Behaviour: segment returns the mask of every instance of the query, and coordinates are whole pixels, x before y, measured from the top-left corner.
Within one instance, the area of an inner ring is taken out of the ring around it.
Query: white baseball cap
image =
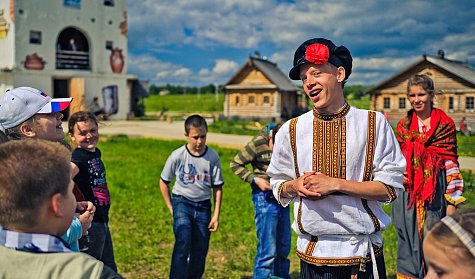
[[[40,90],[30,87],[20,87],[8,90],[0,98],[0,130],[3,131],[10,128],[16,127],[33,116],[38,113],[44,114],[62,111],[70,105],[72,98],[52,98]]]

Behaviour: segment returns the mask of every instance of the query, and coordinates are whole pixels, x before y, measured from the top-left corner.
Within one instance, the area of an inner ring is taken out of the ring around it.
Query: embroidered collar
[[[10,231],[0,228],[0,245],[9,248],[24,251],[36,253],[43,253],[72,252],[69,248],[67,244],[59,238],[51,235],[45,234],[38,234],[22,233],[18,232]]]
[[[336,112],[327,114],[318,112],[314,106],[313,109],[313,113],[315,118],[326,121],[330,121],[336,119],[342,118],[343,117],[348,113],[350,109],[350,105],[349,104],[345,102],[345,103],[342,108],[341,108]]]

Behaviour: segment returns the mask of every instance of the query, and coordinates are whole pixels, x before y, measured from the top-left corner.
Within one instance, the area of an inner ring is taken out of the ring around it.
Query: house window
[[[42,39],[41,36],[42,38],[41,34],[42,35],[41,31],[30,31],[30,44],[41,44]]]
[[[238,95],[237,97],[236,95],[235,100],[236,105],[239,105],[240,99]]]
[[[74,8],[80,9],[81,5],[81,0],[64,0],[63,3],[64,6]]]
[[[389,97],[385,97],[383,100],[383,105],[384,109],[389,109],[390,107],[390,99]]]
[[[454,97],[449,97],[449,102],[448,106],[449,110],[453,110],[454,108]]]
[[[255,102],[255,97],[253,96],[249,96],[249,104],[254,104]]]
[[[113,42],[111,41],[106,41],[106,49],[108,50],[112,50],[113,48]]]
[[[104,0],[104,5],[107,6],[113,7],[114,5],[114,0]]]
[[[263,101],[264,104],[269,104],[270,102],[270,97],[268,96],[264,96]]]
[[[399,109],[405,109],[406,107],[406,98],[399,98]]]
[[[473,110],[475,108],[474,101],[474,97],[466,97],[466,109],[469,110]]]

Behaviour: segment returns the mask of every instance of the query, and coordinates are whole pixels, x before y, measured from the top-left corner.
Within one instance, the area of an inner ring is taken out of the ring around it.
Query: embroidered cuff
[[[387,185],[383,183],[384,186],[388,197],[388,201],[387,199],[386,204],[388,204],[394,201],[397,197],[397,195],[394,187]]]
[[[281,197],[284,184],[288,181],[285,181],[281,183],[278,187],[278,203],[282,205],[281,201]]]
[[[299,194],[292,195],[288,193],[287,192],[287,187],[289,186],[284,184],[289,181],[284,181],[278,185],[277,189],[278,203],[284,207],[288,206],[290,202],[292,202],[298,195]]]
[[[444,194],[444,196],[448,203],[457,207],[465,203],[467,199],[461,196],[460,196],[456,199],[452,198],[450,195],[446,194]]]

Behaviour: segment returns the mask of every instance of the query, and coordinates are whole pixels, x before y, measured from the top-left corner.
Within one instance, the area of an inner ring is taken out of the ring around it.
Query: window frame
[[[390,109],[390,102],[391,104],[390,99],[392,98],[388,97],[384,97],[383,100],[383,108],[386,109]]]

